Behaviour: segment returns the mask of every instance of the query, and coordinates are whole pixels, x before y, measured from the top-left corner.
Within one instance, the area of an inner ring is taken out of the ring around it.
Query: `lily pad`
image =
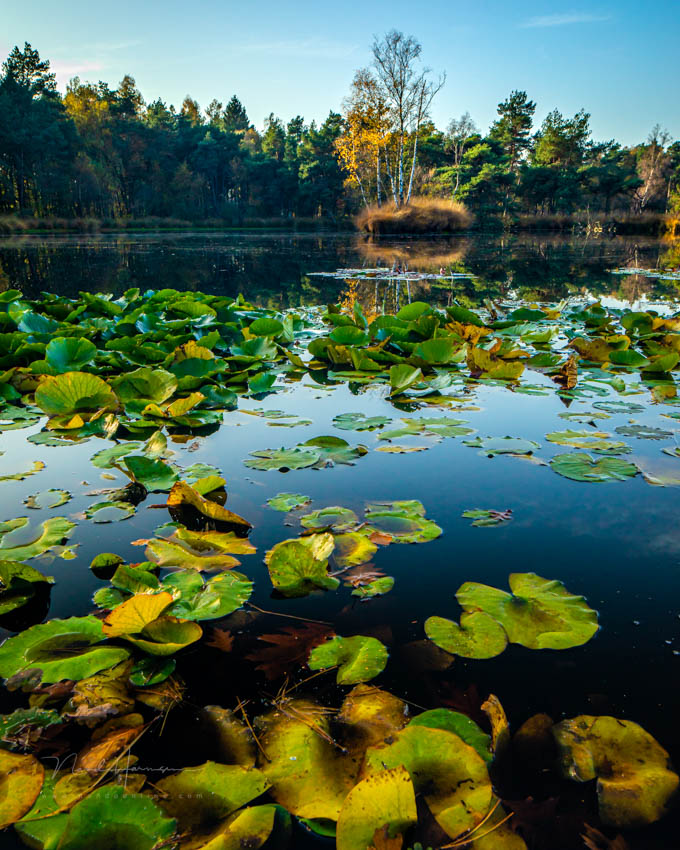
[[[363,600],[367,600],[387,593],[393,588],[395,581],[393,577],[389,576],[385,576],[373,580],[364,585],[358,586],[352,591],[352,596],[356,596]]]
[[[481,823],[491,807],[493,793],[485,760],[456,734],[444,729],[411,724],[396,734],[392,742],[384,746],[372,747],[365,754],[364,773],[370,775],[402,766],[407,770],[413,782],[416,793],[422,793],[428,806],[438,823],[451,838],[456,838]]]
[[[368,452],[368,448],[361,443],[354,447],[341,438],[329,436],[322,436],[307,441],[297,448],[304,450],[311,449],[318,452],[319,458],[315,464],[316,468],[330,467],[338,464],[353,465],[357,459]]]
[[[552,730],[560,751],[562,772],[568,778],[581,782],[596,780],[600,819],[605,824],[619,828],[639,827],[655,822],[667,812],[680,784],[680,779],[671,767],[668,754],[647,731],[634,722],[607,716],[598,717],[584,715],[558,723]]]
[[[39,586],[53,584],[54,578],[43,574],[29,565],[7,560],[0,560],[0,616],[21,607],[34,597]]]
[[[378,547],[362,532],[347,532],[349,533],[339,534],[334,537],[335,546],[334,559],[338,567],[343,567],[356,566],[368,562],[375,553]]]
[[[152,800],[139,794],[129,794],[123,786],[107,785],[96,789],[74,806],[69,814],[63,834],[59,843],[59,850],[90,850],[94,847],[120,847],[123,840],[126,850],[152,850],[161,842],[167,842],[175,832],[176,821],[167,817]]]
[[[173,485],[168,496],[167,503],[169,508],[176,508],[191,507],[204,516],[217,521],[248,528],[252,527],[250,523],[238,515],[228,510],[216,502],[206,499],[192,487],[184,481],[179,481]]]
[[[481,527],[494,527],[508,522],[512,520],[512,509],[505,510],[483,509],[470,509],[465,511],[461,515],[462,517],[472,519],[472,526]]]
[[[32,467],[28,470],[16,473],[12,473],[0,475],[0,481],[20,481],[41,471],[45,468],[45,463],[41,461],[34,461]]]
[[[497,656],[505,650],[508,640],[505,630],[492,616],[481,611],[464,612],[460,618],[460,624],[438,616],[431,616],[425,622],[424,626],[427,637],[439,647],[452,654],[468,658],[485,659]]]
[[[128,657],[129,653],[125,648],[103,644],[105,637],[100,620],[92,616],[50,620],[46,623],[35,625],[15,636],[7,639],[0,647],[0,675],[7,678],[25,671],[41,671],[42,682],[51,683],[66,679],[79,680],[111,667]]]
[[[128,634],[124,635],[125,639],[150,655],[163,656],[171,655],[200,639],[202,635],[202,629],[197,623],[176,618],[171,616],[163,615],[147,625],[136,635]]]
[[[334,506],[321,509],[305,515],[301,517],[300,521],[303,527],[317,531],[329,531],[333,533],[341,533],[352,529],[358,524],[358,518],[352,510],[338,506]]]
[[[161,459],[150,459],[142,455],[127,455],[123,458],[123,462],[136,481],[140,482],[149,492],[156,492],[169,491],[178,479],[178,473]]]
[[[65,490],[51,488],[29,496],[24,500],[28,508],[37,509],[53,509],[67,503],[72,497],[71,493]]]
[[[442,531],[440,527],[430,520],[424,518],[425,510],[421,503],[414,500],[407,501],[376,503],[369,504],[366,508],[366,523],[362,531],[368,535],[375,532],[391,536],[393,542],[400,543],[418,543],[427,542],[441,535]]]
[[[48,415],[68,415],[80,412],[92,412],[104,409],[115,409],[118,402],[111,388],[105,381],[93,374],[74,371],[54,376],[47,376],[42,379],[35,393],[35,404]]]
[[[599,453],[621,454],[630,452],[631,448],[624,442],[607,439],[610,435],[606,432],[570,429],[565,431],[548,433],[545,438],[550,442],[582,449],[586,449]]]
[[[492,457],[499,454],[513,454],[517,455],[530,454],[540,448],[540,445],[534,441],[506,436],[507,437],[489,437],[485,438],[479,437],[472,439],[463,441],[464,445],[480,448],[479,454],[485,456]]]
[[[615,429],[616,433],[641,439],[658,440],[666,439],[674,436],[674,432],[645,425],[634,424],[630,425],[619,426]]]
[[[199,573],[182,571],[171,574],[163,580],[162,587],[179,592],[180,598],[167,610],[171,615],[188,620],[196,621],[220,618],[232,613],[245,604],[252,593],[253,583],[244,576],[231,572],[223,572],[205,581]]]
[[[271,449],[255,451],[250,453],[252,459],[244,459],[244,465],[252,469],[285,471],[305,468],[312,466],[320,460],[320,453],[314,449],[299,447],[291,449]]]
[[[318,557],[314,550],[314,542],[311,537],[303,540],[288,540],[278,543],[270,552],[268,562],[269,573],[273,586],[285,596],[303,596],[316,588],[327,590],[336,589],[339,585],[339,580],[329,576],[327,570],[328,564],[327,557]],[[332,549],[332,535],[313,535],[314,538],[330,538],[331,546],[328,555]]]
[[[388,654],[384,645],[374,637],[356,636],[347,638],[336,636],[312,649],[308,661],[309,668],[313,670],[322,670],[338,666],[336,679],[337,683],[347,685],[369,681],[382,672],[387,664]]]
[[[589,454],[573,452],[575,453],[555,455],[550,461],[551,468],[560,475],[578,481],[594,483],[600,483],[614,481],[623,481],[633,477],[638,474],[638,468],[633,464],[616,457],[606,456],[594,459]]]
[[[367,430],[372,431],[381,428],[391,421],[389,417],[383,416],[378,416],[368,417],[363,413],[344,413],[336,416],[333,420],[333,425],[337,428],[342,430],[359,431]]]
[[[61,337],[56,337],[49,342],[45,350],[45,359],[48,365],[57,373],[63,373],[80,370],[84,366],[93,361],[97,353],[97,347],[87,339],[72,337],[67,338]]]
[[[456,596],[464,612],[482,612],[487,614],[503,627],[510,643],[517,643],[532,649],[564,649],[584,644],[592,638],[599,628],[597,612],[590,608],[583,597],[570,594],[561,582],[545,579],[533,573],[514,573],[509,576],[510,593],[475,582],[466,582],[459,589]]]
[[[125,520],[133,516],[135,512],[135,507],[131,502],[115,501],[106,501],[96,503],[88,507],[85,511],[85,517],[96,523],[107,523]]]
[[[0,559],[16,561],[27,560],[44,554],[55,547],[62,545],[76,527],[74,523],[62,517],[54,517],[43,522],[30,541],[25,542],[25,535],[23,535],[24,542],[13,545],[14,540],[13,531],[22,531],[28,524],[27,518],[19,518],[0,525]]]
[[[386,769],[370,776],[358,783],[347,796],[338,817],[336,850],[365,850],[373,845],[373,839],[376,832],[386,826],[388,837],[395,839],[417,823],[417,815],[414,786],[408,771],[402,765],[391,769]]]
[[[267,500],[267,504],[273,509],[282,512],[287,512],[301,508],[311,503],[311,499],[307,496],[301,494],[285,493],[279,493],[278,495]]]
[[[0,749],[0,830],[16,822],[28,812],[32,807],[39,794],[43,784],[45,772],[41,763],[33,756],[29,754],[24,755]]]

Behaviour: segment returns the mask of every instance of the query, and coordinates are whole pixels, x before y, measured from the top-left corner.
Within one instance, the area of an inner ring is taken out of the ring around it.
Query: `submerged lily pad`
[[[662,429],[644,425],[635,424],[631,425],[618,426],[615,430],[618,433],[627,436],[636,437],[640,439],[661,440],[674,436],[674,432]]]
[[[309,655],[308,665],[311,670],[321,670],[333,667],[338,667],[336,679],[337,683],[346,685],[367,682],[381,673],[387,664],[388,656],[387,650],[383,644],[375,638],[363,636],[356,636],[347,638],[336,636],[314,648]]]
[[[680,784],[680,777],[672,770],[668,754],[647,731],[634,722],[607,716],[598,717],[584,715],[558,723],[552,730],[560,751],[562,771],[566,777],[581,782],[596,781],[600,818],[605,824],[619,828],[639,827],[655,822],[667,812]]]
[[[600,483],[612,481],[623,481],[638,474],[638,468],[633,464],[615,457],[606,456],[594,459],[589,454],[573,452],[575,453],[555,455],[550,461],[550,465],[553,470],[564,477],[583,482]]]
[[[414,500],[405,501],[373,503],[366,506],[366,522],[362,531],[368,535],[374,532],[390,535],[393,541],[399,543],[420,543],[429,541],[441,535],[442,531],[440,527],[430,520],[425,518],[425,510],[422,504]]]
[[[105,637],[100,620],[92,616],[50,620],[46,623],[36,625],[5,641],[0,648],[0,675],[7,678],[24,671],[41,671],[41,678],[44,683],[58,682],[62,679],[81,679],[113,666],[128,657],[129,653],[125,648],[103,644]]]
[[[250,453],[252,459],[244,459],[244,465],[250,468],[260,470],[274,470],[285,471],[305,468],[312,466],[320,460],[320,453],[314,449],[299,447],[291,449],[271,449],[255,451]]]
[[[135,511],[135,507],[131,502],[115,501],[103,501],[90,506],[85,511],[85,517],[96,523],[107,523],[125,520],[134,515]]]
[[[29,496],[24,500],[28,508],[37,509],[52,509],[67,503],[72,497],[71,493],[65,490],[51,488]]]
[[[507,437],[489,437],[485,438],[479,437],[472,439],[462,441],[465,445],[482,449],[480,455],[491,457],[500,454],[531,454],[541,447],[535,441],[505,436]]]

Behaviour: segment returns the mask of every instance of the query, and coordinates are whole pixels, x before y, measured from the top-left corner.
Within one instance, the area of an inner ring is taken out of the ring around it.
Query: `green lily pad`
[[[485,762],[490,763],[493,759],[491,736],[482,731],[478,725],[470,718],[464,714],[444,708],[439,708],[422,712],[410,721],[409,727],[422,726],[435,729],[442,729],[454,733],[475,750]]]
[[[565,649],[581,645],[589,641],[599,629],[597,612],[590,608],[583,597],[570,594],[561,582],[545,579],[533,573],[514,573],[509,576],[510,593],[475,582],[466,582],[459,589],[456,596],[464,612],[482,612],[487,614],[503,627],[510,643],[517,643],[532,649]]]
[[[489,437],[485,438],[479,437],[472,439],[463,441],[464,445],[480,448],[480,455],[491,457],[500,454],[531,454],[541,447],[535,441],[505,436],[507,437]]]
[[[144,657],[135,663],[130,673],[129,679],[132,684],[137,687],[149,687],[159,684],[172,675],[176,667],[176,660],[172,658],[154,657]]]
[[[666,439],[674,436],[674,432],[649,426],[636,424],[630,425],[619,426],[615,429],[616,433],[641,439],[660,440]]]
[[[108,384],[100,378],[92,374],[75,371],[54,376],[47,376],[43,378],[35,392],[35,403],[44,412],[51,415],[68,415],[80,412],[93,412],[104,408],[113,410],[118,404],[116,397]]]
[[[162,582],[162,588],[179,592],[179,599],[168,609],[168,613],[176,617],[196,621],[224,617],[243,606],[249,600],[253,587],[253,583],[241,575],[231,572],[223,572],[205,581],[198,572],[193,570],[171,573]]]
[[[394,543],[416,543],[427,542],[441,535],[442,531],[440,527],[430,520],[424,518],[425,510],[421,503],[414,500],[409,501],[376,503],[368,504],[366,508],[366,522],[361,532],[369,535],[374,532],[389,535]]]
[[[0,476],[0,481],[20,481],[41,471],[46,467],[43,461],[34,461],[31,469],[16,473],[5,474]]]
[[[151,622],[143,628],[139,634],[125,634],[125,639],[150,655],[161,656],[171,655],[200,639],[202,635],[202,629],[197,623],[165,615]]]
[[[378,547],[374,543],[370,541],[366,535],[361,532],[349,532],[347,533],[335,535],[334,540],[335,544],[334,559],[338,567],[343,567],[356,566],[368,562],[375,553]]]
[[[0,560],[0,616],[21,607],[33,598],[39,585],[54,584],[54,578],[43,574],[29,565],[7,560]]]
[[[372,431],[381,428],[391,421],[389,417],[381,416],[368,417],[362,413],[344,413],[336,416],[333,420],[333,426],[341,430],[360,431],[367,430]]]
[[[269,573],[273,586],[285,596],[303,596],[316,588],[332,590],[339,586],[339,581],[329,576],[327,570],[328,564],[327,557],[317,557],[314,550],[315,538],[330,538],[331,546],[328,555],[333,548],[331,535],[315,535],[311,537],[299,540],[288,540],[278,543],[270,552],[268,562]]]
[[[364,585],[356,587],[352,592],[351,596],[356,596],[363,600],[367,600],[388,593],[393,587],[395,582],[393,577],[389,576],[385,576],[373,580]]]
[[[389,377],[391,388],[392,388],[391,395],[396,395],[404,392],[420,380],[422,379],[422,374],[421,369],[404,364],[399,365],[395,365],[390,368]]]
[[[623,481],[633,477],[638,474],[638,468],[633,464],[616,457],[606,456],[594,459],[589,454],[573,452],[575,453],[555,455],[550,461],[551,468],[560,475],[578,481],[594,483],[600,483],[612,481]]]
[[[72,498],[72,494],[65,490],[51,488],[29,496],[24,500],[27,507],[34,509],[53,509],[67,503]]]
[[[95,359],[97,352],[96,346],[87,339],[71,337],[67,338],[57,337],[50,341],[45,350],[45,359],[50,367],[57,373],[64,373],[72,371],[77,371]]]
[[[121,459],[128,455],[133,454],[141,448],[142,444],[135,441],[118,444],[105,449],[100,450],[93,455],[90,460],[95,467],[105,469],[111,468]]]
[[[128,657],[129,653],[125,648],[102,644],[105,639],[101,621],[92,616],[70,618],[65,620],[55,619],[46,623],[35,625],[15,636],[7,639],[0,647],[0,676],[7,678],[25,671],[41,671],[42,682],[51,683],[66,679],[78,680],[113,666]]]
[[[318,452],[319,457],[314,467],[319,468],[331,467],[337,464],[346,465],[353,465],[357,459],[368,452],[367,447],[362,444],[353,447],[346,441],[340,438],[329,436],[322,436],[307,441],[297,448],[304,451],[311,449]]]
[[[69,814],[63,834],[59,843],[59,850],[90,850],[94,847],[109,848],[125,846],[126,850],[153,850],[161,842],[167,842],[175,833],[176,821],[166,816],[152,800],[139,794],[129,794],[123,786],[107,785],[96,789],[73,807]]]
[[[512,509],[502,511],[491,509],[468,509],[461,514],[462,517],[472,519],[472,526],[481,527],[494,527],[508,522],[512,520]]]
[[[680,784],[680,778],[671,768],[668,754],[647,731],[634,722],[607,716],[598,717],[583,715],[562,722],[553,727],[553,734],[559,748],[562,771],[565,777],[581,782],[588,782],[595,779],[598,798],[599,816],[604,824],[620,828],[640,827],[657,821],[667,812]]]
[[[593,407],[611,414],[624,414],[637,413],[645,410],[644,405],[632,402],[626,402],[618,400],[594,402]]]
[[[317,450],[301,447],[291,449],[270,449],[251,452],[250,454],[253,459],[245,459],[243,464],[251,469],[284,471],[307,468],[319,462],[320,454]]]
[[[123,459],[124,464],[133,476],[135,480],[141,483],[149,492],[168,492],[179,477],[177,471],[160,459],[150,459],[142,455],[126,455]]]
[[[508,640],[505,630],[492,616],[481,611],[461,613],[460,624],[438,616],[431,616],[425,622],[424,626],[427,637],[439,647],[452,654],[468,658],[483,659],[495,657],[505,650]]]
[[[586,411],[584,412],[562,412],[558,414],[559,417],[567,420],[576,422],[580,424],[588,424],[595,420],[607,419],[611,418],[610,414],[597,411]]]
[[[337,683],[347,685],[369,681],[382,672],[387,664],[388,652],[384,645],[374,637],[356,636],[347,638],[336,636],[311,650],[308,661],[309,668],[313,670],[322,670],[338,666],[336,679]]]
[[[178,381],[175,375],[161,368],[141,367],[112,380],[111,384],[120,401],[124,404],[141,400],[161,404],[171,398],[178,386]]]
[[[301,508],[311,503],[311,499],[307,496],[301,494],[285,493],[279,493],[278,495],[267,500],[267,504],[273,509],[282,512],[287,512]]]
[[[317,531],[329,531],[333,533],[339,533],[352,530],[358,523],[358,517],[352,510],[338,506],[333,506],[314,511],[301,517],[300,521],[303,527]]]
[[[626,443],[607,439],[610,435],[606,432],[570,429],[565,431],[546,433],[546,439],[550,442],[582,449],[586,449],[599,453],[607,453],[616,454],[627,453],[632,450]]]

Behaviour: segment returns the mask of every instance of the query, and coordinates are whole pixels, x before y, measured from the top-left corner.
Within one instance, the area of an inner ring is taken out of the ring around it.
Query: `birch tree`
[[[458,119],[452,119],[447,129],[446,138],[446,147],[452,158],[452,163],[455,176],[455,180],[452,191],[452,198],[455,199],[460,186],[460,178],[463,156],[469,141],[472,137],[478,134],[478,130],[468,111]]]

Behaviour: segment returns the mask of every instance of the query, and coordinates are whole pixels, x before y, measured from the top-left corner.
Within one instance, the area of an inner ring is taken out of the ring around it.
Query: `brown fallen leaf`
[[[378,531],[374,531],[369,537],[369,541],[377,545],[388,545],[393,542],[393,538],[390,534]]]
[[[268,680],[274,680],[282,677],[291,670],[300,668],[306,661],[310,651],[316,646],[322,643],[329,637],[334,636],[333,630],[328,626],[312,623],[304,623],[297,626],[288,626],[278,633],[260,635],[258,639],[270,645],[256,650],[245,656],[247,660],[258,662],[255,669],[262,670]]]
[[[566,362],[562,366],[556,374],[552,376],[553,381],[562,385],[564,389],[572,389],[577,385],[578,377],[578,361],[576,355],[570,355]]]
[[[357,587],[368,584],[376,579],[386,576],[382,570],[376,568],[371,564],[366,564],[355,567],[343,574],[343,578],[353,587]]]
[[[383,827],[376,829],[372,839],[372,843],[367,850],[400,850],[403,846],[403,834],[397,833],[394,838],[390,838],[389,833],[389,827],[386,823]]]
[[[229,630],[225,630],[217,628],[213,628],[210,640],[206,641],[206,645],[216,648],[223,652],[228,653],[233,649],[234,638]]]
[[[583,840],[586,847],[590,850],[629,850],[629,845],[620,833],[615,838],[610,839],[601,832],[588,824],[585,824],[585,833],[580,835]]]

